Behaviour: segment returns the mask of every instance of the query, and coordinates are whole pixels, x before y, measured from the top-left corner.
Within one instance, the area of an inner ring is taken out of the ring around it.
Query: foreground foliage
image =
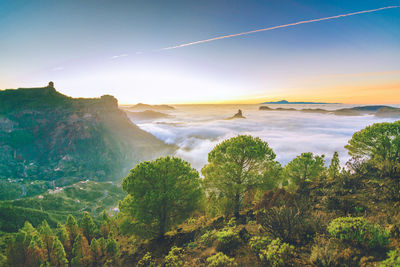
[[[335,219],[329,224],[328,228],[328,232],[333,236],[342,240],[346,241],[353,242],[358,245],[364,246],[366,248],[384,248],[389,242],[389,233],[383,229],[378,225],[368,222],[365,218],[361,217],[341,217]]]
[[[274,153],[261,140],[247,136],[239,136],[217,146],[210,155],[210,161],[203,170],[207,180],[201,184],[198,173],[182,160],[169,157],[139,164],[124,181],[123,187],[128,194],[120,204],[121,213],[111,217],[105,211],[100,216],[93,212],[82,212],[78,219],[72,215],[68,216],[64,223],[53,221],[38,223],[34,217],[35,225],[27,222],[14,233],[2,234],[0,241],[0,266],[220,266],[400,266],[400,200],[393,186],[399,170],[382,175],[383,169],[378,166],[382,157],[373,156],[378,150],[373,146],[363,148],[370,156],[360,159],[358,155],[349,162],[346,169],[340,169],[338,153],[334,154],[329,168],[325,168],[323,157],[309,153],[300,155],[282,169],[274,160]],[[385,131],[374,140],[389,140],[384,136],[390,136],[390,147],[399,135],[392,131],[393,125],[377,124],[373,128]],[[236,180],[241,170],[245,180]],[[242,159],[247,163],[243,165],[237,164]],[[224,182],[230,189],[224,192]],[[350,142],[354,146],[358,146],[358,142]],[[230,165],[229,160],[238,161]],[[259,156],[252,157],[253,152]]]
[[[193,211],[199,207],[199,202],[202,196],[202,192],[200,188],[199,174],[196,170],[190,167],[190,164],[178,158],[164,157],[151,162],[144,162],[139,164],[131,171],[130,175],[123,180],[122,187],[129,194],[120,205],[122,210],[129,214],[136,219],[138,225],[135,228],[135,233],[140,234],[162,237],[171,227],[183,222]]]

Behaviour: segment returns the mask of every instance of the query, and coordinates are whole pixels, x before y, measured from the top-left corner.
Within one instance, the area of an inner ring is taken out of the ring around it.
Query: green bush
[[[205,246],[208,247],[210,247],[212,245],[216,238],[215,230],[211,231],[208,231],[203,234],[200,238],[200,243]]]
[[[152,257],[150,252],[147,252],[139,261],[137,265],[139,267],[155,267],[157,266],[155,262]]]
[[[398,250],[390,250],[388,254],[388,258],[380,263],[380,267],[396,267],[400,266],[400,251]]]
[[[268,266],[278,267],[281,266],[286,266],[290,265],[289,260],[293,257],[294,247],[286,243],[280,242],[282,241],[278,238],[273,240],[272,240],[270,244],[266,247],[266,249],[260,251],[259,256],[260,259],[262,263],[267,265]]]
[[[362,217],[342,217],[334,219],[329,225],[328,228],[328,232],[333,236],[339,239],[369,248],[382,248],[386,246],[389,242],[389,233],[376,224],[372,224]]]
[[[258,236],[254,236],[250,239],[249,244],[249,245],[251,248],[256,254],[257,255],[259,254],[261,250],[265,249],[267,246],[267,245],[271,243],[271,239],[267,236],[262,236],[264,237]]]
[[[235,229],[229,228],[224,228],[224,229],[216,233],[217,241],[217,250],[226,253],[228,253],[232,251],[238,247],[240,243],[240,239],[238,233],[233,230]]]
[[[165,262],[164,263],[165,267],[179,267],[183,266],[184,262],[184,258],[183,256],[184,250],[183,248],[179,248],[175,246],[173,247],[172,247],[168,254],[165,258]]]
[[[237,266],[237,264],[235,262],[234,258],[229,257],[223,253],[221,252],[218,253],[208,258],[207,259],[207,266],[210,267],[226,267]]]
[[[235,217],[233,217],[228,221],[227,226],[232,227],[236,227],[237,224],[236,221]]]

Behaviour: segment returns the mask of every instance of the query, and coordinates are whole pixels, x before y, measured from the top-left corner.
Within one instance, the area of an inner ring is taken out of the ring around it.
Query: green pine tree
[[[91,243],[91,240],[97,235],[98,231],[97,225],[96,225],[91,217],[88,213],[84,213],[84,215],[81,220],[80,222],[80,226],[83,234],[85,236],[89,243]]]
[[[338,152],[335,151],[332,158],[328,171],[328,173],[330,178],[335,179],[339,177],[340,171],[340,162]]]

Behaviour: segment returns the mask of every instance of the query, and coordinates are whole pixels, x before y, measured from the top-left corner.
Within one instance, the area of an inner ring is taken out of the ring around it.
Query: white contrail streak
[[[194,45],[210,42],[222,39],[235,37],[260,32],[267,31],[294,26],[302,24],[328,20],[340,18],[350,16],[367,13],[375,12],[387,9],[399,8],[400,6],[388,6],[386,7],[385,7],[369,10],[355,12],[328,17],[316,19],[301,21],[293,23],[286,24],[272,27],[260,29],[244,32],[216,37],[208,39],[191,42],[178,45],[169,47],[163,48],[157,51],[174,49]]]

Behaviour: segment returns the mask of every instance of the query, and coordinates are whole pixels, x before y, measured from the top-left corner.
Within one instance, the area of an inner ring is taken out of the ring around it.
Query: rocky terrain
[[[94,99],[75,99],[64,95],[56,91],[53,84],[49,83],[48,87],[11,89],[0,91],[0,178],[21,178],[31,180],[55,180],[67,177],[71,180],[91,179],[104,180],[121,179],[136,163],[169,153],[174,149],[138,127],[131,122],[123,111],[119,109],[117,99],[107,95]]]
[[[227,118],[227,120],[236,119],[244,119],[247,117],[243,116],[242,112],[243,111],[239,109],[237,113],[233,116],[229,118]]]

